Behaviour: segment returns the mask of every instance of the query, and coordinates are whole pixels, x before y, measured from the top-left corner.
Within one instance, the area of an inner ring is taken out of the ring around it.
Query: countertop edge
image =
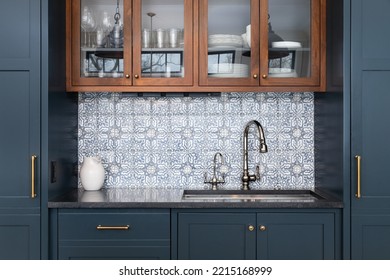
[[[162,208],[183,209],[196,208],[200,209],[204,208],[217,209],[227,208],[238,209],[250,208],[267,209],[277,208],[292,209],[318,209],[322,208],[327,209],[335,209],[344,207],[343,202],[334,197],[329,193],[320,189],[315,189],[326,199],[322,201],[310,202],[281,202],[241,201],[223,201],[218,202],[212,201],[183,201],[181,198],[183,190],[147,189],[131,190],[133,189],[104,189],[92,192],[81,189],[75,189],[47,203],[49,208],[85,208],[89,209],[94,208],[112,208],[116,209],[125,208]],[[129,196],[129,201],[126,201],[126,196]],[[139,201],[137,201],[137,193],[139,196]]]

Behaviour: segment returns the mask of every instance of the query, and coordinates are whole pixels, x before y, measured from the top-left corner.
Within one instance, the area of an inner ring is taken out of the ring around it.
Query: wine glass
[[[107,11],[104,11],[102,17],[102,26],[104,33],[104,35],[106,39],[106,47],[108,47],[110,46],[109,41],[109,34],[113,28],[113,18],[109,16]]]
[[[95,44],[92,37],[92,33],[96,30],[97,26],[97,24],[95,18],[95,17],[92,11],[89,11],[87,14],[87,23],[88,41],[88,46],[93,47]]]
[[[81,15],[81,22],[80,20],[81,29],[83,33],[83,41],[82,46],[87,47],[88,47],[88,41],[87,37],[88,29],[88,20],[89,8],[88,6],[84,6]]]

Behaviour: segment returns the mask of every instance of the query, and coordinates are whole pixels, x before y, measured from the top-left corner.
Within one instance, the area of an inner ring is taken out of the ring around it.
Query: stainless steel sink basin
[[[183,200],[196,200],[219,201],[253,201],[276,202],[314,202],[324,198],[312,191],[308,190],[299,190],[295,191],[283,190],[250,190],[246,191],[242,190],[215,190],[217,191],[209,190],[185,190],[183,193]]]

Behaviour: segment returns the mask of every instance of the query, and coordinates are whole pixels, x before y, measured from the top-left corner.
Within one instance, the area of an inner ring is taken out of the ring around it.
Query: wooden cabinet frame
[[[67,25],[66,40],[67,58],[66,83],[68,91],[98,91],[123,92],[241,92],[292,91],[296,92],[307,91],[326,91],[326,0],[311,0],[312,5],[311,48],[311,77],[305,78],[262,78],[263,73],[268,73],[268,40],[260,40],[264,37],[268,39],[268,0],[251,0],[251,18],[252,34],[258,34],[258,36],[252,36],[251,71],[249,78],[217,78],[209,79],[207,73],[208,41],[207,22],[208,0],[184,0],[185,22],[185,45],[184,56],[185,78],[149,78],[140,76],[141,64],[140,58],[141,50],[141,0],[123,0],[124,10],[124,78],[82,78],[80,74],[80,0],[66,0]]]

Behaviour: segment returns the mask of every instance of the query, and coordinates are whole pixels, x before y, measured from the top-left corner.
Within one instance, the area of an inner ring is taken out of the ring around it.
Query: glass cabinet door
[[[125,75],[129,75],[131,54],[125,49],[131,49],[131,37],[129,33],[131,29],[131,18],[128,16],[131,9],[131,2],[127,0],[72,0],[72,24],[72,32],[73,36],[72,47],[72,68],[73,80],[79,85],[127,85],[131,84],[131,80],[125,79]]]
[[[133,80],[135,85],[192,85],[192,63],[193,55],[192,51],[193,21],[193,0],[134,0],[134,32],[133,36],[134,60],[134,75]]]
[[[320,81],[320,62],[321,22],[321,13],[321,0],[261,0],[260,12],[261,26],[260,54],[261,74],[261,85],[318,85]]]
[[[257,36],[259,28],[259,5],[258,1],[248,0],[200,0],[200,85],[222,85],[220,86],[238,85],[247,86],[259,84],[258,77],[259,37]]]

